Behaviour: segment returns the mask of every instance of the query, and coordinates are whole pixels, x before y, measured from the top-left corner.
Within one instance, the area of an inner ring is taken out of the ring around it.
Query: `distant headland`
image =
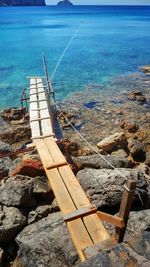
[[[1,0],[0,2],[0,6],[44,6],[46,5],[45,0]]]
[[[73,2],[72,4],[69,0],[63,0],[59,2],[58,2],[57,6],[64,7],[68,7],[73,6]]]

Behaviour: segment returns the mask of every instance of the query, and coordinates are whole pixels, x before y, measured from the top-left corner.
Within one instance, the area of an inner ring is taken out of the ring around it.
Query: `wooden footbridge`
[[[55,196],[58,204],[62,213],[63,218],[68,228],[70,235],[81,261],[84,261],[97,253],[103,249],[113,245],[117,242],[122,241],[126,226],[130,208],[131,206],[131,198],[133,194],[133,190],[129,190],[135,188],[135,183],[129,180],[126,185],[127,190],[124,191],[120,212],[118,217],[114,216],[98,211],[90,202],[75,176],[61,151],[58,146],[53,127],[52,116],[49,108],[50,104],[47,98],[47,94],[44,87],[42,78],[30,78],[30,123],[32,135],[32,139],[40,157],[46,174]],[[101,221],[104,220],[115,225],[116,229],[115,235],[111,238]]]

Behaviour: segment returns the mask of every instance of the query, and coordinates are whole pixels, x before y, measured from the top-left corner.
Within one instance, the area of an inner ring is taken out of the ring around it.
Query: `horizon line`
[[[83,4],[73,4],[72,6],[68,6],[68,7],[79,6],[150,6],[150,4],[136,4],[138,5],[134,4],[119,4],[121,5],[115,4],[87,4],[89,5]],[[46,6],[57,6],[57,4],[46,4]]]

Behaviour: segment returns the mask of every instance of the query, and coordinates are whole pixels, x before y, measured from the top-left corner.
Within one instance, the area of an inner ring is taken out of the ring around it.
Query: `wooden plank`
[[[122,228],[116,227],[115,236],[115,237],[118,241],[119,242],[123,242],[123,240],[127,224],[129,216],[129,215],[131,208],[132,205],[134,192],[136,188],[136,184],[135,180],[131,179],[129,179],[125,184],[125,189],[123,193],[120,207],[119,216],[120,217],[124,220],[125,226],[126,227]]]
[[[123,219],[116,216],[111,215],[100,211],[97,211],[97,214],[100,219],[100,220],[104,221],[103,220],[114,225],[119,227],[120,228],[124,228],[125,226]]]
[[[74,202],[78,209],[84,207],[86,207],[90,205],[90,202],[80,185],[69,166],[67,166],[59,168],[59,171],[66,186]],[[98,243],[105,239],[109,239],[109,235],[104,227],[102,223],[99,219],[97,215],[98,214],[93,214],[83,218],[83,220],[88,231],[94,243]]]
[[[46,167],[51,163],[52,165],[53,160],[50,156],[46,146],[43,140],[38,140],[34,141],[36,146],[46,173],[54,193],[59,206],[63,214],[65,214],[76,210],[76,208],[68,192],[57,169],[47,170]],[[85,260],[85,255],[84,257],[83,250],[88,246],[92,246],[92,241],[81,219],[76,219],[75,221],[69,222],[67,224],[68,228],[74,244],[78,253],[82,262]]]
[[[33,110],[38,108],[38,105],[36,101],[37,100],[37,95],[31,95],[30,97],[30,101],[34,101],[36,102],[30,103],[30,124],[32,135],[32,137],[38,136],[40,135],[40,131],[39,122],[37,121],[31,122],[32,120],[37,119],[38,119],[39,115],[38,117],[38,112],[39,111]],[[30,93],[33,92],[31,93],[36,93],[36,85],[31,85],[36,83],[36,79],[31,79],[30,82]]]
[[[48,105],[46,99],[46,96],[44,91],[44,87],[42,88],[41,84],[40,86],[38,85],[39,100],[41,100],[39,101],[45,100],[46,102],[39,102],[39,106],[41,110],[40,111],[40,117],[41,119],[46,117],[50,117],[49,110],[48,109]],[[41,126],[43,135],[53,134],[52,126],[51,125],[50,118],[49,119],[42,121],[41,122]],[[39,83],[43,80],[41,79],[37,79],[38,83]]]
[[[57,145],[54,139],[47,137],[49,138],[44,138],[45,144],[46,144],[50,154],[51,154],[54,161],[55,162],[60,161],[60,162],[65,160],[65,157],[64,156]]]
[[[90,204],[90,202],[83,190],[82,188],[69,166],[66,166],[58,168],[62,178],[74,202],[77,208],[88,207]],[[87,228],[94,243],[98,243],[103,240],[109,238],[109,235],[103,225],[100,221],[97,215],[98,214],[92,214],[87,217],[83,218],[84,223]],[[65,159],[63,155],[54,141],[48,138],[44,139],[44,140],[52,157],[54,161],[58,160],[61,161]]]

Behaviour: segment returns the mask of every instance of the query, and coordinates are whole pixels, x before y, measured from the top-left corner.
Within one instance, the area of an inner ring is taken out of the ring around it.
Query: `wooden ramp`
[[[56,139],[52,127],[46,97],[44,90],[43,83],[41,78],[32,78],[30,81],[30,122],[32,134],[32,138],[42,162],[47,176],[61,211],[70,233],[71,237],[79,256],[80,256],[81,261],[87,260],[86,251],[92,251],[96,245],[106,240],[110,240],[110,237],[99,218],[96,208],[92,206],[90,202],[68,164],[64,156],[59,149],[56,143]]]

